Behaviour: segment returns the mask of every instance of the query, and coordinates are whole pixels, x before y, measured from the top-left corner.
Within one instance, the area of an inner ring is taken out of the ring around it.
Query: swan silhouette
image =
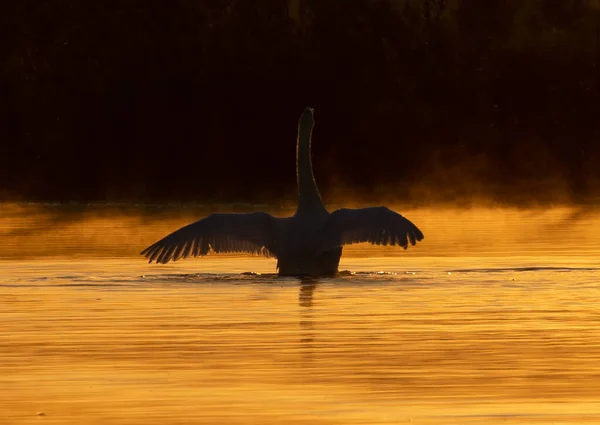
[[[366,242],[378,245],[399,245],[405,249],[423,239],[423,233],[408,219],[384,206],[355,209],[342,208],[329,213],[321,198],[313,175],[311,159],[311,140],[314,123],[314,109],[306,107],[299,119],[296,159],[297,164],[298,205],[295,213],[292,217],[279,218],[264,212],[242,213],[215,213],[177,230],[140,252],[151,262],[165,263],[183,258],[206,255],[210,249],[217,253],[252,253],[277,258],[278,274],[284,276],[324,276],[336,274],[344,245]]]

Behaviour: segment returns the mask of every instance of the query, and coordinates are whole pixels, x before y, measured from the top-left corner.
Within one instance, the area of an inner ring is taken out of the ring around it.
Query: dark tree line
[[[317,120],[313,148],[315,172],[324,193],[362,197],[388,195],[398,199],[450,199],[461,196],[490,196],[503,201],[552,200],[565,195],[580,202],[600,195],[600,115],[599,12],[589,0],[175,0],[164,2],[129,0],[78,2],[67,0],[13,0],[0,5],[0,196],[5,199],[174,201],[205,200],[268,201],[295,197],[294,165],[296,121],[304,105],[314,106]]]

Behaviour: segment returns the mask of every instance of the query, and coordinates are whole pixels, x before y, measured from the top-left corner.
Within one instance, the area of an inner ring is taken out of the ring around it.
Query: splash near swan
[[[341,208],[330,213],[324,205],[314,178],[311,159],[311,142],[314,125],[314,109],[306,107],[299,120],[296,159],[298,194],[298,204],[294,216],[282,218],[263,212],[241,214],[235,213],[215,213],[179,229],[140,252],[151,262],[165,263],[183,258],[206,255],[211,249],[217,253],[248,253],[277,258],[278,275],[293,276],[336,275],[344,245],[367,242],[378,245],[397,245],[405,248],[423,239],[423,233],[408,219],[384,206],[353,209]]]

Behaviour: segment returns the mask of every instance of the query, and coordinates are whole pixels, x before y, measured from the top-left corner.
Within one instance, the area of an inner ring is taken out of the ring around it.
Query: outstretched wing
[[[207,254],[211,248],[215,253],[245,253],[258,254],[270,257],[275,256],[275,245],[277,221],[282,220],[263,212],[240,214],[231,213],[223,214],[212,214],[198,221],[183,227],[167,236],[145,249],[140,253],[148,258],[149,262],[166,263],[191,256],[195,257]]]
[[[366,242],[378,245],[399,245],[406,249],[409,243],[413,246],[424,237],[422,232],[408,219],[384,206],[358,209],[339,209],[331,213],[326,224],[322,241],[321,251],[326,251],[337,246]]]

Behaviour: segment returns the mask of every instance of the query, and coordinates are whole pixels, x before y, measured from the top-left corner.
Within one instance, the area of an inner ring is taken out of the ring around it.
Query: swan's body
[[[339,209],[331,213],[327,211],[321,198],[314,179],[310,154],[311,135],[314,124],[313,110],[307,107],[299,119],[297,147],[297,178],[299,197],[296,213],[292,217],[278,218],[263,212],[243,214],[212,214],[203,219],[181,228],[155,243],[142,252],[150,261],[165,263],[187,257],[206,255],[210,249],[218,253],[253,253],[277,258],[277,267],[280,275],[302,276],[307,275],[332,275],[337,272],[343,245],[364,242],[380,245],[399,245],[406,249],[409,243],[413,245],[423,239],[423,234],[413,223],[399,214],[383,206],[358,209]]]

